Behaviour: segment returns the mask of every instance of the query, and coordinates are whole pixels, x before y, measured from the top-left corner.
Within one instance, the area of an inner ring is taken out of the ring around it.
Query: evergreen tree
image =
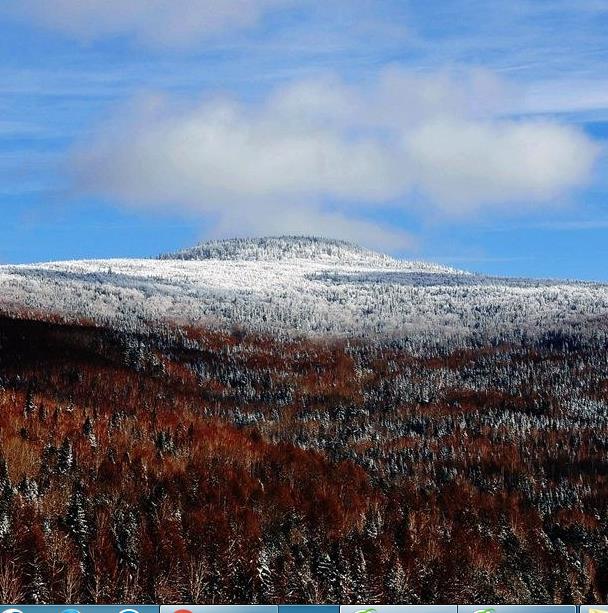
[[[415,594],[409,585],[406,574],[400,561],[396,557],[390,564],[386,578],[386,600],[396,604],[416,603],[418,600]]]
[[[48,587],[43,577],[42,570],[42,564],[40,560],[36,559],[29,564],[30,581],[27,590],[27,601],[35,605],[44,604],[48,603]]]
[[[259,592],[263,603],[272,603],[275,601],[275,597],[270,556],[266,548],[263,546],[258,555],[256,570],[256,576]]]
[[[36,409],[36,405],[34,399],[34,395],[31,389],[27,392],[26,400],[24,406],[24,417],[27,418],[34,413]]]
[[[0,539],[5,538],[10,533],[11,519],[11,511],[14,492],[8,471],[8,467],[4,458],[0,456]]]
[[[74,540],[84,560],[87,553],[87,546],[91,533],[91,529],[87,513],[87,502],[81,487],[78,483],[72,493],[65,518],[65,525],[68,531]]]
[[[90,416],[87,417],[83,425],[83,434],[89,442],[92,448],[97,446],[97,440],[94,431],[93,426],[93,422]]]
[[[66,475],[71,471],[74,465],[74,461],[73,448],[72,444],[66,436],[63,441],[57,455],[57,470],[59,474]]]
[[[127,569],[131,575],[138,567],[139,519],[138,513],[130,509],[119,508],[114,515],[112,525],[112,533],[114,537],[115,546],[119,559],[121,565]]]

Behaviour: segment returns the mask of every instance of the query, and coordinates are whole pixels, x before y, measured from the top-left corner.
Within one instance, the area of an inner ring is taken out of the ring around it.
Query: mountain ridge
[[[293,258],[313,259],[317,257],[327,256],[331,257],[363,254],[380,256],[374,252],[349,241],[313,235],[275,235],[259,237],[238,237],[222,239],[212,239],[203,241],[192,247],[172,252],[161,254],[158,259],[182,259],[186,260],[207,259],[260,259],[279,260]]]
[[[461,346],[492,342],[515,342],[527,336],[539,336],[556,330],[596,335],[600,321],[608,321],[608,285],[493,277],[466,273],[432,264],[399,260],[338,240],[307,237],[268,237],[260,239],[238,239],[208,242],[189,250],[149,259],[82,260],[0,267],[0,312],[36,311],[56,314],[67,319],[85,319],[129,330],[153,328],[167,321],[224,329],[238,326],[277,337],[299,335],[319,337],[400,338],[423,345],[448,343]]]
[[[292,260],[349,265],[385,266],[439,272],[462,272],[452,268],[429,262],[399,259],[361,246],[353,242],[345,240],[313,235],[279,235],[259,237],[241,237],[222,239],[214,239],[201,242],[193,247],[161,254],[157,258],[163,260],[184,260],[188,261],[219,260],[259,261],[274,262]]]

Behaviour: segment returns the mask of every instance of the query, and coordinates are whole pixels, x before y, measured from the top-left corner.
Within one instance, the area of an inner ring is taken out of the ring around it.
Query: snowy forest
[[[56,314],[68,321],[78,319],[129,332],[153,331],[168,320],[222,330],[237,324],[258,334],[286,339],[294,336],[327,337],[407,338],[411,351],[430,351],[437,345],[463,348],[489,342],[520,342],[523,337],[537,337],[550,328],[587,336],[596,334],[596,322],[608,318],[608,285],[588,282],[496,277],[465,272],[430,263],[397,259],[342,241],[312,237],[271,237],[203,242],[194,248],[153,259],[80,260],[0,267],[0,309],[6,313]]]
[[[169,324],[147,333],[121,331],[86,321],[72,322],[12,313],[0,318],[0,602],[322,603],[346,602],[437,603],[445,602],[594,603],[608,600],[608,344],[605,333],[580,336],[548,331],[529,339],[454,349],[437,347],[413,354],[403,340],[278,339],[235,327],[227,331]]]

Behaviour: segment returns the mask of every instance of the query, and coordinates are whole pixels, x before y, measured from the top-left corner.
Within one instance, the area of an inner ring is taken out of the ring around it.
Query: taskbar
[[[0,613],[608,613],[608,605],[447,605],[367,605],[363,604],[351,605],[204,605],[163,605],[159,604],[145,605],[108,604],[104,605],[65,605],[57,604],[51,605],[7,604],[0,606]]]

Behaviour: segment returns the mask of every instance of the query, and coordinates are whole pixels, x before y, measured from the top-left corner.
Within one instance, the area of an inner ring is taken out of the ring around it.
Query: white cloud
[[[490,74],[477,72],[454,76],[443,74],[423,76],[390,69],[373,82],[354,88],[333,77],[298,82],[270,94],[262,104],[246,106],[229,99],[214,99],[190,106],[159,98],[149,98],[111,124],[102,127],[97,138],[80,148],[73,161],[79,187],[88,192],[106,195],[133,206],[183,209],[214,218],[222,232],[249,231],[313,231],[331,224],[350,237],[375,235],[374,243],[384,240],[392,245],[405,238],[364,219],[365,212],[374,207],[410,207],[413,194],[444,215],[464,215],[519,205],[521,209],[540,206],[587,181],[599,149],[582,131],[554,123],[497,119],[502,103],[513,93]]]
[[[574,114],[599,113],[605,114],[608,109],[608,81],[604,78],[583,79],[579,78],[562,78],[558,79],[535,81],[526,87],[522,97],[511,111],[523,114],[545,114],[568,113]]]
[[[3,10],[15,16],[80,39],[88,40],[115,35],[134,36],[143,43],[154,46],[185,47],[207,37],[229,30],[249,27],[255,24],[267,9],[285,4],[288,0],[4,0]]]
[[[417,175],[421,186],[443,210],[454,212],[469,212],[483,205],[509,205],[514,202],[526,202],[530,207],[556,197],[574,187],[581,185],[587,180],[596,155],[597,149],[583,133],[571,127],[539,122],[476,122],[453,119],[438,119],[421,125],[409,135],[407,147],[418,170]]]
[[[118,125],[88,152],[81,152],[83,167],[92,169],[91,179],[98,189],[111,185],[128,198],[145,202],[175,200],[192,207],[207,207],[212,202],[231,202],[235,199],[272,200],[330,195],[336,198],[372,201],[381,201],[398,195],[404,187],[403,171],[391,150],[371,137],[348,137],[342,130],[273,114],[275,109],[265,109],[260,113],[252,113],[228,101],[215,101],[182,113],[162,112],[156,108],[138,109],[138,117],[133,125]]]

